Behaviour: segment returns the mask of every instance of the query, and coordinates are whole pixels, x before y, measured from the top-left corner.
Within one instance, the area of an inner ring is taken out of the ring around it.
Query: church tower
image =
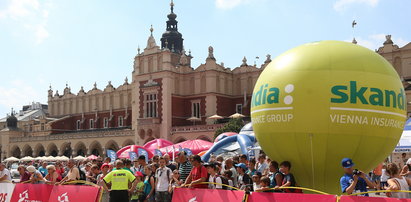
[[[161,40],[161,48],[164,49],[168,49],[176,53],[181,53],[183,49],[183,41],[182,34],[178,32],[178,25],[177,27],[178,22],[176,19],[177,15],[173,12],[174,8],[174,4],[172,0],[170,4],[171,9],[171,13],[167,15],[168,19],[166,22],[166,32],[163,33]]]

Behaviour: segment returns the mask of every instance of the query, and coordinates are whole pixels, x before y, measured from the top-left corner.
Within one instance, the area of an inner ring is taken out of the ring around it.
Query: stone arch
[[[89,145],[89,149],[88,154],[91,154],[89,155],[93,154],[97,156],[102,156],[103,154],[103,150],[101,145],[98,141],[94,141]]]
[[[18,158],[22,157],[21,156],[21,149],[16,145],[14,145],[11,150],[11,156]]]
[[[60,150],[61,153],[58,155],[62,155],[67,157],[71,157],[72,155],[72,151],[71,142],[65,142],[61,145]]]
[[[180,143],[186,141],[187,139],[183,137],[181,137],[177,138],[174,142],[176,145],[176,143]]]
[[[207,141],[212,142],[208,136],[203,135],[201,136],[200,136],[196,139],[199,139]]]
[[[127,141],[126,139],[122,145],[124,147],[130,145],[134,145],[135,144],[133,140],[129,139],[127,139]]]
[[[139,134],[139,135],[141,139],[145,139],[145,130],[144,129],[140,129]]]
[[[34,148],[34,156],[45,156],[46,151],[44,147],[41,143],[38,143]]]
[[[119,146],[118,146],[117,142],[116,142],[113,140],[109,140],[105,145],[105,149],[108,149],[116,151],[119,150]]]
[[[156,138],[150,137],[146,140],[145,140],[144,144],[148,143],[150,141],[154,140]]]
[[[23,156],[33,156],[33,150],[31,146],[27,144],[23,147]]]
[[[57,156],[59,151],[57,146],[55,145],[57,144],[51,143],[47,146],[47,155],[56,156]]]
[[[86,156],[87,152],[87,148],[83,142],[81,141],[79,141],[74,147],[74,151],[76,156],[82,155],[80,156]]]

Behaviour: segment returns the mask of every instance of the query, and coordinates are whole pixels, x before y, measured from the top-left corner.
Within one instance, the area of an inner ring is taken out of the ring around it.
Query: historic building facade
[[[207,118],[213,115],[219,115],[225,117],[238,113],[249,116],[252,90],[257,79],[261,72],[271,60],[269,54],[262,66],[248,65],[245,56],[240,66],[232,69],[218,63],[214,55],[213,47],[208,47],[208,54],[204,63],[195,68],[191,64],[192,54],[184,49],[183,36],[178,30],[177,16],[174,12],[174,5],[171,3],[171,12],[167,15],[166,30],[163,34],[158,45],[151,32],[155,31],[151,28],[146,47],[138,52],[134,59],[131,82],[126,78],[123,84],[115,88],[109,81],[105,88],[100,90],[95,83],[92,90],[85,92],[83,87],[76,93],[72,93],[68,84],[61,95],[50,88],[48,92],[48,114],[38,118],[34,118],[23,124],[18,121],[15,114],[8,117],[0,134],[1,158],[12,156],[20,157],[24,156],[61,155],[71,156],[92,154],[105,155],[106,148],[116,150],[126,145],[135,144],[141,145],[156,138],[162,138],[177,142],[198,138],[213,141],[214,131],[223,124],[215,124],[213,120]],[[408,82],[411,78],[411,43],[401,48],[395,45],[388,35],[387,40],[377,52],[390,61],[403,79],[409,101],[411,101],[411,86]],[[33,128],[30,132],[26,127]]]

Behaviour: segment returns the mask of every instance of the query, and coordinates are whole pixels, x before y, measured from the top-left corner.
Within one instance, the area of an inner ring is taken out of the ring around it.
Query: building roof
[[[33,109],[35,110],[20,111],[20,113],[15,114],[15,118],[16,117],[18,121],[28,121],[39,117],[42,116],[46,115],[46,112],[42,109]],[[7,118],[8,117],[5,117],[0,119],[0,122],[6,122]]]

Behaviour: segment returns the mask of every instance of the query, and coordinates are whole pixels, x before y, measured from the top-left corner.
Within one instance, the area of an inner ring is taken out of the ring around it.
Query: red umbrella
[[[147,150],[147,149],[141,146],[135,145],[130,145],[126,146],[117,151],[117,158],[130,158],[129,153],[130,152],[135,152],[138,156],[138,148],[141,148],[147,151],[149,159],[150,159],[154,156],[152,152]]]
[[[193,153],[193,154],[197,154],[203,151],[205,151],[209,149],[213,144],[214,143],[210,142],[203,140],[198,139],[194,140],[189,140],[162,148],[159,150],[164,153],[168,153],[171,157],[172,156],[173,150],[173,146],[174,146],[176,154],[178,152],[180,148],[186,148],[190,149]]]
[[[173,145],[173,143],[167,140],[163,139],[157,139],[150,141],[146,143],[143,147],[147,149],[149,151],[153,153],[155,149],[159,149],[167,146]]]
[[[98,157],[94,155],[91,155],[87,157],[87,159],[92,160],[94,160],[98,158]]]

